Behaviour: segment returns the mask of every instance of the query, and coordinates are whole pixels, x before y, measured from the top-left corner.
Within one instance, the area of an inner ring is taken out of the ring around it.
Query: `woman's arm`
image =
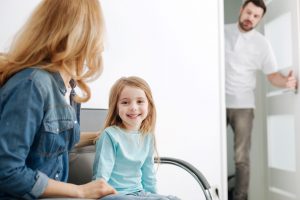
[[[30,79],[20,81],[14,85],[13,82],[1,88],[0,105],[0,125],[1,129],[0,134],[0,158],[1,162],[0,169],[0,192],[20,198],[35,198],[41,195],[46,187],[48,181],[48,177],[44,173],[30,168],[26,165],[26,161],[36,134],[37,133],[43,118],[43,110],[44,102],[42,93],[40,92],[40,88]]]
[[[76,147],[82,147],[87,146],[95,144],[94,143],[95,138],[101,133],[98,132],[81,132],[80,136],[80,140],[79,143],[76,144]]]
[[[82,185],[75,185],[73,184],[56,181],[52,179],[49,179],[48,184],[43,194],[42,193],[42,197],[63,197],[78,198],[82,198],[95,199],[100,198],[109,194],[114,194],[116,193],[115,189],[114,189],[102,179],[90,182],[86,184]]]

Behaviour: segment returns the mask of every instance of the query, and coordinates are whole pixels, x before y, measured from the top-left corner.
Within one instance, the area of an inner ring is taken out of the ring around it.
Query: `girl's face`
[[[141,124],[148,114],[148,100],[145,93],[142,89],[135,87],[125,86],[120,95],[118,102],[118,113],[126,130],[132,131],[135,130],[139,130]]]

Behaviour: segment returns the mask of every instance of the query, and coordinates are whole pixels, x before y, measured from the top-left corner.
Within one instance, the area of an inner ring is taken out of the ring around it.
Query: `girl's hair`
[[[100,5],[98,0],[43,0],[35,10],[24,26],[17,35],[10,48],[9,52],[0,54],[0,86],[4,85],[7,80],[17,72],[26,68],[32,67],[41,68],[51,72],[57,72],[63,68],[71,78],[75,80],[77,84],[82,91],[82,97],[77,96],[75,100],[79,102],[84,102],[90,99],[91,93],[89,88],[86,83],[95,79],[102,73],[102,59],[104,26],[104,22]]]

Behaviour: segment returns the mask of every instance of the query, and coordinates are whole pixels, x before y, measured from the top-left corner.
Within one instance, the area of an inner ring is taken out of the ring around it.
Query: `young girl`
[[[138,77],[131,77],[125,78],[123,77],[116,81],[110,92],[108,113],[104,127],[105,129],[97,139],[96,148],[96,152],[93,170],[93,179],[104,179],[113,187],[118,191],[119,195],[109,195],[100,200],[125,199],[136,200],[141,199],[162,200],[160,199],[172,200],[179,199],[173,196],[164,196],[156,194],[156,181],[154,165],[154,152],[156,152],[156,147],[154,131],[156,119],[156,110],[150,88],[144,80]]]

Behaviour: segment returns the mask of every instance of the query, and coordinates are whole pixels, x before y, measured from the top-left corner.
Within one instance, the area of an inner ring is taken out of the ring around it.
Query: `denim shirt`
[[[80,134],[79,123],[77,119],[79,116],[79,105],[71,101],[71,106],[67,103],[64,96],[67,90],[59,73],[51,73],[41,69],[33,68],[29,68],[19,72],[10,78],[0,89],[0,199],[9,199],[14,198],[21,199],[36,199],[43,193],[47,186],[49,178],[65,182],[67,181],[68,171],[68,152],[79,140]]]

